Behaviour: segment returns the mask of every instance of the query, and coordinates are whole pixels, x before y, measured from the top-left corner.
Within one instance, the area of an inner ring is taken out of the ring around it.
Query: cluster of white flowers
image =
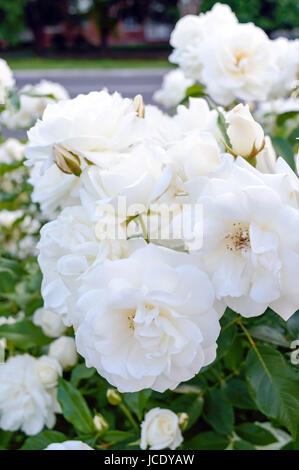
[[[18,140],[14,138],[8,138],[4,143],[0,145],[0,164],[2,163],[9,164],[16,163],[20,161],[24,158],[24,151],[25,145],[23,144]]]
[[[204,84],[207,92],[218,104],[228,105],[236,99],[241,99],[251,101],[262,101],[270,97],[280,97],[286,95],[293,87],[298,72],[299,62],[299,40],[292,41],[282,38],[275,40],[270,40],[264,32],[252,23],[239,23],[236,17],[228,5],[216,3],[210,12],[198,15],[188,15],[179,20],[171,36],[170,42],[174,49],[170,57],[170,61],[179,65],[186,77]]]
[[[10,357],[0,368],[0,428],[4,430],[11,431],[21,430],[30,436],[39,433],[46,426],[51,429],[55,423],[55,414],[60,412],[60,407],[57,401],[57,384],[58,376],[62,374],[62,370],[59,364],[55,359],[48,356],[43,356],[38,358],[26,354]]]
[[[247,317],[262,314],[269,306],[286,320],[299,308],[298,272],[299,202],[298,178],[281,158],[276,159],[269,138],[265,138],[263,129],[253,118],[247,105],[238,105],[225,115],[230,142],[225,144],[217,124],[217,110],[211,111],[203,98],[190,99],[189,107],[180,106],[172,118],[152,106],[145,107],[140,96],[130,100],[102,91],[48,106],[42,118],[29,132],[29,144],[26,150],[29,165],[37,165],[44,174],[54,169],[67,182],[47,193],[52,205],[52,195],[56,191],[57,205],[64,208],[57,218],[44,226],[41,231],[39,262],[43,273],[42,293],[46,308],[60,315],[64,323],[75,328],[77,350],[85,358],[87,366],[93,367],[120,391],[131,392],[149,388],[162,392],[192,378],[198,371],[216,359],[217,340],[220,330],[219,320],[227,306]],[[74,200],[64,188],[70,184],[73,189]],[[245,160],[256,161],[256,169]],[[200,208],[201,219],[194,211]],[[193,212],[186,215],[185,210],[191,208]],[[165,205],[169,216],[165,219]]]
[[[0,60],[0,105],[3,105],[6,101],[9,90],[13,88],[15,83],[14,77],[12,72],[5,60],[1,59]]]
[[[35,85],[26,85],[18,92],[19,96],[19,105],[17,109],[13,106],[8,104],[0,117],[0,123],[9,129],[27,129],[35,123],[37,119],[41,117],[47,105],[54,101],[64,100],[70,97],[64,87],[57,83],[43,80]]]
[[[217,358],[217,343],[221,330],[220,320],[228,307],[243,317],[257,317],[270,308],[286,322],[299,308],[299,152],[296,161],[296,172],[274,151],[275,142],[264,132],[277,126],[277,114],[299,110],[294,98],[283,99],[294,89],[299,63],[299,40],[271,39],[252,23],[240,24],[228,5],[216,4],[210,12],[197,16],[188,14],[178,22],[171,36],[172,53],[170,59],[180,67],[168,73],[153,99],[162,106],[177,109],[171,117],[154,106],[145,106],[141,94],[132,100],[103,90],[71,99],[61,85],[43,80],[36,85],[27,85],[18,92],[14,87],[14,78],[7,64],[0,59],[0,124],[10,129],[29,129],[27,146],[11,138],[0,145],[0,163],[8,175],[1,183],[4,192],[11,193],[27,179],[34,189],[27,209],[0,210],[0,234],[7,253],[23,258],[36,253],[43,276],[41,290],[45,306],[36,310],[30,319],[49,339],[36,356],[8,353],[8,359],[0,368],[0,428],[9,431],[21,431],[28,435],[38,434],[44,427],[53,428],[60,406],[57,400],[58,378],[77,365],[80,353],[87,367],[92,367],[115,388],[107,391],[108,404],[115,405],[123,403],[120,394],[150,389],[161,393],[191,379]],[[189,417],[185,412],[177,414],[168,409],[154,408],[145,413],[141,427],[140,449],[177,449],[183,442],[182,431],[186,428]],[[78,439],[49,444],[44,450],[94,450]],[[289,442],[289,435],[266,424],[258,423],[275,434],[278,442],[268,448],[278,448]],[[109,425],[102,414],[94,414],[93,423],[96,434],[107,431]],[[12,325],[24,319],[24,312],[12,316],[0,316],[0,325]],[[206,99],[186,96],[188,88],[201,91],[196,82],[203,86]],[[234,432],[229,449],[240,438]],[[235,100],[249,103],[234,105]],[[219,109],[214,102],[227,107]],[[35,245],[40,230],[40,241]]]

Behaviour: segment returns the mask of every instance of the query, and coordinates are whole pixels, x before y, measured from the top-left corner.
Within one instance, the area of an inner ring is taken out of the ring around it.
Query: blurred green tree
[[[298,0],[228,0],[220,2],[229,5],[236,14],[238,18],[241,22],[253,22],[258,26],[264,29],[269,33],[277,29],[293,29],[298,27],[299,4]],[[202,0],[201,11],[204,12],[210,10],[217,1],[215,0]]]
[[[20,42],[21,33],[25,30],[25,20],[24,9],[28,1],[29,0],[0,0],[0,39],[1,39],[12,45],[14,45]]]

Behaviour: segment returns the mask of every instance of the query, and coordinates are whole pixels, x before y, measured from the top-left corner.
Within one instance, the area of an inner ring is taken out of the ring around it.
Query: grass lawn
[[[36,57],[26,57],[24,58],[8,58],[6,59],[10,67],[14,70],[18,70],[51,69],[95,69],[100,68],[104,69],[123,68],[154,68],[161,67],[161,68],[172,67],[166,59],[93,59],[80,59],[82,58],[75,59],[71,58],[63,59]]]

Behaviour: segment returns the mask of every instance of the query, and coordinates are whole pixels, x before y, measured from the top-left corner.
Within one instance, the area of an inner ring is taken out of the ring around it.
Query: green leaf
[[[134,433],[122,431],[114,430],[107,431],[107,432],[101,436],[101,440],[102,440],[105,442],[120,442],[137,436]]]
[[[81,380],[90,378],[95,374],[96,370],[95,368],[88,368],[83,364],[77,364],[72,370],[70,382],[71,381],[72,386],[76,387],[78,386]]]
[[[230,147],[231,145],[230,140],[228,135],[227,130],[228,125],[227,124],[224,116],[221,111],[217,108],[216,109],[216,110],[218,114],[218,118],[217,120],[218,126],[222,134],[224,140],[226,144]]]
[[[289,111],[277,115],[277,119],[276,121],[278,126],[283,126],[284,124],[287,120],[296,118],[299,114],[299,112],[297,111]]]
[[[10,103],[13,108],[17,111],[19,110],[21,105],[20,98],[19,94],[18,94],[17,90],[14,89],[10,94],[9,99],[10,97]]]
[[[24,164],[21,162],[18,162],[10,164],[2,163],[0,165],[0,177],[5,175],[5,174],[13,171],[18,168],[22,166]]]
[[[258,325],[249,329],[250,334],[254,337],[263,341],[287,348],[289,348],[289,342],[278,328],[273,326],[267,325]]]
[[[206,420],[213,428],[216,432],[220,434],[231,435],[233,430],[234,422],[234,415],[233,408],[231,404],[228,400],[224,392],[217,389],[212,389],[207,395],[204,408],[204,416]]]
[[[293,146],[299,143],[298,141],[299,137],[299,128],[297,127],[289,134],[288,139],[288,140],[292,146]]]
[[[225,367],[232,371],[238,371],[240,365],[243,359],[244,351],[240,337],[236,337],[231,346],[224,357],[224,359]]]
[[[250,442],[252,444],[261,446],[271,444],[278,441],[272,433],[260,426],[252,423],[243,423],[238,425],[235,430],[237,435],[243,439]]]
[[[10,270],[0,267],[0,293],[8,293],[13,291],[15,287],[17,280],[13,272]]]
[[[49,430],[45,430],[38,434],[38,435],[27,438],[21,449],[22,450],[44,450],[49,444],[54,443],[60,443],[66,441],[67,437],[63,433],[56,431]]]
[[[191,97],[195,97],[197,98],[206,96],[204,91],[205,89],[205,87],[197,83],[195,83],[186,90],[185,97],[181,103],[182,104],[186,102]]]
[[[14,433],[13,432],[0,430],[0,450],[7,450],[7,449],[12,438]]]
[[[191,428],[195,424],[202,413],[203,409],[204,399],[197,394],[184,394],[178,398],[173,401],[170,405],[170,409],[176,413],[182,412],[186,412],[188,414],[189,418],[187,429]]]
[[[295,171],[295,164],[293,150],[291,144],[286,140],[280,137],[272,137],[272,143],[278,157],[280,156],[284,158],[291,168]]]
[[[233,444],[234,451],[235,450],[255,450],[255,449],[254,445],[247,441],[242,439],[237,439]]]
[[[232,379],[226,383],[225,391],[226,395],[233,405],[235,407],[242,409],[256,409],[256,406],[249,394],[247,384],[243,381],[239,379]]]
[[[233,322],[236,315],[227,315],[228,312],[230,313],[231,311],[226,311],[220,322],[221,326],[221,330],[220,335],[217,341],[217,362],[221,359],[229,352],[232,345],[235,340],[237,332],[237,328],[236,323]]]
[[[139,392],[129,393],[124,393],[123,396],[125,402],[130,410],[134,412],[140,421],[142,419],[144,410],[146,406],[147,402],[150,397],[152,393],[152,391],[148,389]]]
[[[50,343],[52,339],[45,336],[40,327],[33,324],[30,320],[26,319],[26,320],[19,321],[13,324],[5,324],[0,327],[0,337],[5,338],[16,347],[25,350],[32,347],[38,346],[42,346]]]
[[[226,436],[218,434],[214,432],[210,431],[211,432],[204,432],[196,436],[190,440],[184,443],[184,449],[193,450],[222,450],[226,449],[229,444],[229,440]]]
[[[257,405],[259,410],[268,417],[275,419],[289,430],[294,438],[295,438],[299,421],[299,379],[297,375],[286,362],[280,352],[267,345],[256,345],[257,352],[253,349],[250,350],[247,358],[246,369],[246,374],[250,393]]]
[[[293,314],[289,320],[287,322],[287,329],[294,339],[299,339],[299,309],[297,312]]]
[[[69,422],[80,432],[84,434],[89,434],[94,432],[95,430],[91,413],[85,400],[79,391],[75,389],[71,383],[59,377],[59,382],[58,393],[57,397],[62,409],[63,417]]]

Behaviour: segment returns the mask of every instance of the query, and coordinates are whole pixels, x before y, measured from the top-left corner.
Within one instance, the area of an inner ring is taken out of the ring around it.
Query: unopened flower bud
[[[49,356],[53,357],[59,362],[63,369],[68,369],[76,365],[78,359],[78,355],[76,349],[75,341],[72,337],[66,336],[62,336],[57,339],[50,344],[49,351]]]
[[[115,406],[121,403],[122,402],[122,398],[120,394],[117,390],[111,388],[107,390],[107,399],[110,404]]]
[[[183,431],[187,428],[189,421],[189,417],[187,413],[183,412],[179,413],[178,414],[179,422],[179,426],[182,431]]]
[[[145,116],[145,107],[142,95],[138,94],[139,95],[136,95],[133,102],[134,107],[135,111],[136,109],[137,117],[142,118],[146,117]]]
[[[254,120],[250,112],[248,105],[239,104],[230,111],[227,116],[227,120],[229,124],[227,131],[231,144],[231,148],[227,147],[228,151],[235,156],[241,156],[248,159],[254,157],[264,148],[265,144],[264,132],[260,124]]]
[[[73,174],[76,176],[80,176],[81,172],[80,164],[80,160],[78,156],[72,152],[67,150],[63,146],[59,144],[54,144],[54,160],[59,169],[63,172],[67,174]]]
[[[96,414],[93,419],[94,425],[97,430],[97,431],[104,432],[109,429],[109,425],[105,418],[100,414]]]

